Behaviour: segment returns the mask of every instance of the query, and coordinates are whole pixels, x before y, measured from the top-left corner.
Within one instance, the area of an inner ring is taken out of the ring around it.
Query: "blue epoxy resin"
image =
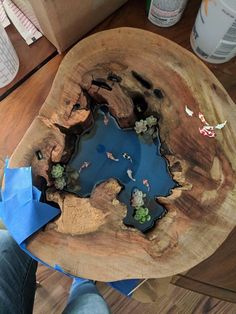
[[[167,196],[176,185],[169,172],[167,162],[160,154],[160,143],[159,138],[147,141],[132,129],[121,129],[115,119],[107,111],[106,113],[101,110],[94,111],[94,125],[90,130],[83,133],[78,139],[76,144],[75,151],[68,165],[73,169],[79,170],[85,161],[90,163],[89,167],[80,171],[79,184],[81,188],[77,194],[81,197],[89,197],[94,187],[100,183],[112,178],[116,178],[123,187],[118,197],[121,202],[125,203],[128,209],[127,215],[124,220],[125,224],[136,227],[143,232],[152,227],[156,219],[160,218],[165,213],[165,209],[154,200],[158,196]],[[141,224],[133,218],[135,209],[129,205],[134,188],[136,188],[146,193],[145,206],[149,208],[149,211],[152,218],[151,221]],[[107,152],[111,153],[118,162],[107,158]],[[148,180],[150,187],[150,191],[143,183],[144,178]],[[127,173],[128,168],[132,171],[132,175],[135,180],[130,179]],[[124,152],[128,154],[132,160],[129,160],[123,157]]]

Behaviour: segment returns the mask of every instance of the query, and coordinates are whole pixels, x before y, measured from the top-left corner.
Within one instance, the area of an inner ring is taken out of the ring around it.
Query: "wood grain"
[[[52,60],[39,71],[36,73],[21,86],[3,101],[1,103],[0,110],[1,120],[0,137],[1,159],[10,156],[19,141],[38,112],[47,95],[60,62],[58,62],[58,58]],[[201,0],[191,0],[189,3],[181,21],[173,27],[167,29],[156,27],[148,21],[145,12],[145,1],[129,0],[127,4],[113,14],[92,31],[97,32],[105,29],[124,26],[131,26],[146,29],[171,39],[186,48],[190,50],[189,37]],[[212,289],[215,285],[219,285],[218,276],[226,280],[221,280],[219,288],[224,289],[228,289],[229,281],[233,291],[236,291],[236,278],[232,270],[235,265],[235,253],[231,250],[235,243],[236,236],[235,231],[222,246],[211,257],[206,260],[208,264],[207,267],[202,268],[201,263],[195,267],[194,276],[187,275],[191,280],[186,288],[190,289],[195,287],[194,280],[201,276],[202,283],[207,285],[212,283]],[[223,85],[236,103],[236,59],[234,58],[230,62],[219,65],[215,65],[207,64]],[[218,312],[227,313],[234,313],[229,308]],[[209,275],[209,269],[214,269],[215,276]],[[193,302],[187,298],[183,298],[186,304]],[[52,302],[49,295],[47,300],[44,296],[43,301]],[[216,306],[210,300],[206,306]],[[204,301],[199,303],[204,307],[201,313],[205,313]],[[12,118],[6,118],[9,112]],[[222,268],[219,273],[218,269],[219,264]],[[222,296],[213,292],[216,297]],[[112,301],[113,303],[117,300],[113,297]],[[25,97],[20,97],[22,92]],[[195,312],[199,313],[196,306]],[[182,313],[185,313],[183,308]]]
[[[33,313],[41,313],[39,314],[46,313],[61,313],[65,306],[67,300],[68,294],[72,281],[69,277],[64,276],[58,272],[55,272],[50,269],[40,265],[37,274],[37,280],[41,284],[37,287]]]
[[[24,40],[12,24],[6,28],[7,33],[16,51],[20,61],[20,67],[18,72],[16,76],[12,82],[6,86],[0,89],[0,101],[6,96],[8,92],[14,89],[24,77],[29,76],[31,72],[38,69],[43,62],[49,58],[54,54],[55,55],[56,49],[44,36],[31,45],[29,47]]]
[[[73,223],[79,222],[79,208],[101,217],[95,228],[84,233],[79,230],[75,235],[70,231],[62,234],[56,227],[37,234],[29,240],[28,249],[51,266],[58,264],[66,271],[77,276],[106,281],[130,278],[159,278],[185,271],[199,263],[213,253],[225,239],[235,225],[236,219],[234,208],[236,183],[235,178],[236,165],[234,158],[236,144],[235,136],[235,105],[219,82],[203,63],[197,58],[174,43],[152,33],[130,28],[122,28],[96,34],[82,41],[67,54],[60,67],[50,92],[37,118],[45,124],[45,132],[58,133],[58,143],[53,145],[54,149],[48,162],[58,162],[62,157],[65,144],[61,142],[60,132],[56,126],[58,124],[66,128],[77,123],[85,123],[87,103],[84,90],[109,104],[112,112],[119,121],[133,123],[133,118],[130,110],[132,103],[128,90],[138,92],[145,96],[149,105],[149,111],[158,114],[160,138],[163,144],[163,152],[171,167],[180,162],[180,170],[172,171],[173,178],[181,185],[172,191],[171,195],[165,198],[158,197],[158,201],[167,208],[168,213],[149,234],[144,235],[122,225],[123,205],[112,206],[112,202],[119,190],[113,182],[109,181],[96,188],[91,198],[86,200],[70,195],[71,203],[65,202],[66,193],[59,196],[63,216],[69,209],[74,218]],[[35,150],[49,145],[43,131],[38,132],[38,123],[36,119],[11,158],[11,166],[33,166],[34,175],[38,175],[36,169],[32,163]],[[112,92],[91,86],[91,78],[100,76],[115,70],[123,79],[121,86],[114,86]],[[202,125],[197,116],[198,112],[203,112],[210,125],[215,125],[221,121],[228,120],[227,127],[218,133],[216,139],[210,139],[200,135],[198,129]],[[154,86],[164,91],[165,101],[158,101],[153,94],[136,82],[131,74],[133,69],[148,78]],[[72,108],[76,101],[82,102],[81,114],[71,117]],[[189,105],[196,114],[191,120],[185,113],[185,105]],[[140,47],[147,49],[138,55]]]

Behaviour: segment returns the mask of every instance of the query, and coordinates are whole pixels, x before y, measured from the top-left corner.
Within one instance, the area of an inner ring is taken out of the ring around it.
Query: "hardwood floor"
[[[69,289],[71,284],[71,280],[70,278],[50,269],[43,266],[39,266],[38,271],[37,279],[40,283],[40,286],[37,288],[35,301],[34,312],[36,314],[41,314],[46,313],[50,314],[57,313],[61,313],[61,312],[65,306],[68,294]]]
[[[101,293],[104,297],[110,308],[112,314],[165,314],[203,314],[207,313],[212,314],[232,314],[236,313],[236,304],[234,304],[209,297],[171,285],[167,294],[159,300],[154,303],[146,304],[141,303],[133,299],[125,297],[118,292],[103,283],[98,283],[97,285]],[[37,278],[40,282],[40,286],[37,288],[34,309],[34,314],[60,314],[65,307],[71,282],[71,279],[55,271],[49,269],[43,266],[39,266],[37,274]]]

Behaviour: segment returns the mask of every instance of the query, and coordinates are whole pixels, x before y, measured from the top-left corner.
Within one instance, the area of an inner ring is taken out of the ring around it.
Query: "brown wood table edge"
[[[141,30],[127,29],[121,28],[123,29],[121,29],[110,31],[109,32],[118,32],[119,36],[121,36],[120,32],[127,32],[128,30],[131,32],[137,32],[141,33],[142,32]],[[53,100],[54,98],[54,103],[55,103],[57,107],[59,103],[54,94]],[[107,32],[103,32],[102,35],[100,32],[99,36],[105,36],[105,33],[109,33]],[[198,60],[195,56],[193,60],[197,62]],[[154,34],[150,33],[148,35],[154,37]],[[62,69],[61,67],[59,74],[62,73]],[[208,69],[208,74],[209,76],[211,72]],[[83,50],[81,53],[83,57],[84,55]],[[160,269],[158,269],[158,274],[160,274]],[[160,37],[158,43],[160,46]],[[73,70],[69,72],[74,74]],[[140,38],[142,36],[137,36],[137,38]],[[68,54],[67,57],[67,61],[69,57],[69,55]],[[145,276],[145,274],[142,273],[142,276]],[[61,84],[62,81],[63,80],[59,80]],[[52,98],[52,91],[50,94]],[[170,59],[172,55],[173,54],[170,54]],[[54,80],[54,84],[53,87],[55,85],[55,81]],[[166,89],[169,85],[167,84]],[[83,60],[79,58],[77,58],[80,60]],[[97,259],[96,261],[96,266],[97,264]],[[177,272],[181,271],[180,270],[176,271]],[[161,39],[164,41],[164,38]],[[194,57],[191,54],[192,58]],[[58,77],[57,75],[57,79],[58,81]],[[48,102],[49,104],[52,102]],[[44,115],[45,116],[46,116],[45,112]],[[77,275],[81,275],[83,274],[79,274]],[[134,275],[135,277],[138,275]],[[85,40],[84,43],[82,44],[85,44]],[[98,36],[98,35],[99,34],[95,35]],[[132,34],[129,35],[132,36]],[[109,42],[109,40],[106,41]],[[81,46],[80,49],[82,49]],[[86,48],[85,51],[87,51]],[[185,52],[186,54],[188,53],[186,52]],[[55,263],[53,262],[52,262],[53,264]],[[122,280],[124,278],[123,276]],[[141,69],[140,71],[142,72]],[[42,114],[42,109],[41,112]],[[87,39],[86,41],[88,41]],[[172,60],[171,58],[170,60]],[[71,90],[70,88],[69,90]],[[138,276],[137,278],[139,278]],[[170,42],[169,43],[170,45]],[[173,46],[173,43],[172,44]],[[61,88],[60,89],[61,91]],[[54,110],[53,111],[54,113]],[[81,259],[81,256],[80,257]],[[195,259],[195,256],[194,257]],[[166,262],[165,263],[166,265]]]

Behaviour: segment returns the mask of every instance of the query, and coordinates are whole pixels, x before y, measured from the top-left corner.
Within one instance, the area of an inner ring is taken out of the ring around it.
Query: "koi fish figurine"
[[[146,186],[149,192],[150,190],[150,185],[148,180],[147,179],[143,179],[143,182],[142,182],[144,186]]]
[[[116,158],[115,158],[111,152],[106,152],[107,158],[114,161],[118,162],[120,160]]]
[[[85,161],[84,163],[83,161],[83,163],[79,169],[79,173],[81,173],[82,170],[88,168],[90,166],[90,162]]]
[[[227,122],[227,120],[224,121],[224,122],[216,125],[215,128],[215,129],[219,129],[220,130],[225,127],[225,126]]]
[[[204,115],[203,115],[200,111],[198,116],[202,123],[206,124],[204,125],[209,125],[209,124],[206,120]]]
[[[124,153],[122,154],[123,158],[124,158],[128,160],[132,163],[132,159],[131,156],[126,153]]]
[[[105,126],[107,126],[109,122],[109,119],[107,115],[105,113],[103,121]]]
[[[185,108],[185,112],[186,112],[188,116],[192,117],[194,113],[194,112],[190,110],[187,106],[186,104]]]
[[[201,134],[210,138],[214,138],[216,135],[215,131],[214,133],[214,128],[210,126],[209,127],[205,126],[201,127],[203,128],[199,128],[199,130],[200,134]]]
[[[127,172],[127,174],[130,179],[135,182],[137,180],[133,177],[133,173],[131,169],[128,169]]]

